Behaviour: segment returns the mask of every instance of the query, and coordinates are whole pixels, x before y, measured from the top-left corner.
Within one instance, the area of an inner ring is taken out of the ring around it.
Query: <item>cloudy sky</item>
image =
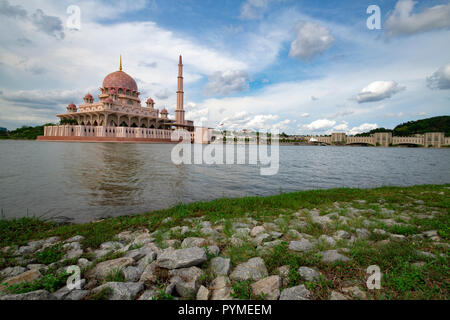
[[[155,0],[96,1],[0,0],[0,126],[12,129],[25,125],[34,125],[57,121],[55,114],[64,112],[68,102],[80,103],[87,92],[97,95],[105,75],[118,69],[119,55],[123,55],[125,71],[135,78],[142,93],[141,100],[152,97],[160,109],[166,107],[172,115],[176,104],[177,55],[182,54],[185,66],[185,98],[186,118],[215,128],[222,124],[224,128],[265,130],[276,128],[291,134],[324,133],[339,131],[353,134],[379,127],[393,127],[401,122],[439,115],[448,115],[450,106],[450,4],[448,0],[413,1],[409,0],[327,0],[317,1],[295,0]],[[368,8],[371,4],[380,7],[381,30],[367,28]],[[78,29],[77,9],[81,15]]]

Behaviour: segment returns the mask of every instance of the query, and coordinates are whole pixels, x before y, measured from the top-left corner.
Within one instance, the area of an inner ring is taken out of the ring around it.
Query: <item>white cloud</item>
[[[448,28],[450,27],[450,4],[440,5],[425,9],[424,11],[414,14],[412,12],[417,2],[412,0],[401,0],[397,2],[394,10],[387,20],[386,19],[385,27],[389,36],[411,35],[437,29]]]
[[[348,122],[344,121],[342,123],[338,125],[333,128],[333,131],[338,131],[347,132],[349,130],[348,126]]]
[[[370,84],[361,90],[361,92],[356,96],[356,100],[360,103],[379,101],[389,98],[395,94],[406,89],[400,86],[394,81],[375,81]]]
[[[309,124],[302,126],[305,128],[312,131],[328,129],[332,127],[336,124],[336,121],[332,120],[324,119],[321,119],[314,121]]]
[[[429,88],[434,89],[439,89],[443,90],[446,89],[450,89],[450,63],[440,68],[434,73],[429,77],[427,79],[427,84]]]
[[[299,116],[302,118],[307,118],[311,115],[308,113],[303,113]]]
[[[378,125],[376,124],[364,123],[357,127],[353,127],[352,129],[348,131],[348,134],[353,135],[355,135],[361,133],[367,132],[374,129],[378,128]]]
[[[259,19],[263,18],[264,14],[268,8],[269,0],[246,0],[241,7],[240,16],[243,19]]]
[[[317,24],[312,22],[299,22],[296,27],[297,35],[295,40],[291,44],[289,55],[292,57],[297,58],[303,61],[309,61],[315,58],[319,54],[331,48],[334,41],[333,37],[330,33],[328,29]]]
[[[247,73],[243,71],[231,70],[222,72],[218,71],[214,73],[208,77],[209,81],[205,87],[205,94],[210,95],[217,95],[226,96],[230,94],[248,90],[249,86]]]
[[[387,113],[385,116],[389,118],[400,118],[404,116],[404,113],[403,112],[400,112],[396,113]]]

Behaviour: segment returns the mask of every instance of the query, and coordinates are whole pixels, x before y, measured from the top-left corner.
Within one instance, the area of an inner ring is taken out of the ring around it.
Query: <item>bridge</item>
[[[428,147],[439,148],[450,145],[450,137],[445,137],[445,134],[441,132],[431,132],[423,134],[419,134],[412,136],[403,137],[397,136],[393,136],[391,132],[381,132],[368,136],[363,136],[359,137],[353,136],[348,136],[344,133],[332,133],[331,136],[310,136],[306,137],[308,141],[311,141],[328,145],[356,145],[379,146],[385,147],[394,146],[409,146]]]

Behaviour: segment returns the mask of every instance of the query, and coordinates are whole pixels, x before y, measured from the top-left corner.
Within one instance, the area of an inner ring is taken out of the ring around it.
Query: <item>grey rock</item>
[[[139,280],[144,270],[138,267],[130,266],[128,266],[122,270],[122,272],[126,281],[131,282],[135,282]]]
[[[291,241],[289,245],[289,249],[294,251],[303,252],[310,251],[314,248],[314,244],[310,241],[306,239],[302,239],[298,241]]]
[[[363,239],[368,239],[370,237],[370,233],[367,229],[359,228],[361,229],[356,229],[356,233],[358,238]]]
[[[253,240],[253,242],[257,244],[257,245],[261,245],[264,241],[269,239],[272,237],[269,234],[265,233],[261,233],[257,235]]]
[[[90,291],[88,290],[73,290],[66,296],[65,296],[64,300],[82,300],[89,295]]]
[[[80,242],[84,240],[85,238],[84,236],[78,235],[73,237],[72,237],[64,241],[65,243],[76,242]]]
[[[85,258],[80,258],[79,260],[78,258],[77,265],[81,268],[87,268],[93,263],[91,262]]]
[[[211,254],[215,256],[218,256],[220,252],[220,248],[219,247],[215,245],[210,245],[212,246],[207,246],[206,248],[209,254]]]
[[[341,293],[336,291],[332,291],[330,296],[330,300],[348,300],[348,297],[347,297]]]
[[[266,300],[277,300],[280,295],[280,289],[282,281],[280,277],[276,275],[270,276],[262,279],[252,284],[252,291],[255,296],[264,296]]]
[[[247,237],[250,233],[250,229],[248,228],[237,228],[234,235],[237,237],[243,238]]]
[[[199,289],[197,293],[196,299],[199,300],[208,300],[209,298],[210,292],[207,288],[202,285]]]
[[[154,283],[158,280],[158,276],[156,271],[157,269],[157,265],[155,261],[150,264],[146,266],[141,276],[139,282],[151,283],[149,284]]]
[[[279,267],[277,270],[278,275],[281,277],[282,281],[282,284],[285,288],[289,283],[290,282],[289,275],[290,271],[290,267],[289,265],[286,265]]]
[[[342,240],[349,239],[351,238],[351,234],[346,231],[342,230],[338,230],[337,232],[336,230],[335,236],[337,239]]]
[[[73,259],[77,259],[83,255],[83,250],[81,249],[77,250],[72,250],[68,251],[64,257],[64,259],[72,260]]]
[[[98,280],[102,280],[106,278],[110,274],[117,271],[122,270],[128,266],[132,265],[134,262],[133,258],[124,257],[116,259],[105,261],[100,263],[96,265],[96,267],[86,273],[89,278],[94,278]]]
[[[322,255],[322,262],[327,263],[342,262],[346,262],[350,260],[349,258],[341,254],[336,250],[328,250],[326,251],[318,253]]]
[[[367,297],[366,293],[356,286],[354,286],[350,287],[342,288],[342,292],[350,294],[354,297],[361,300],[366,300],[367,298]]]
[[[44,271],[44,272],[48,270],[48,267],[46,265],[42,264],[31,264],[27,265],[27,267],[28,270],[33,270]]]
[[[305,285],[300,285],[298,286],[297,286],[285,289],[281,292],[280,299],[281,300],[309,300],[310,295],[310,291],[306,289]]]
[[[156,252],[153,251],[151,247],[145,246],[141,247],[141,248],[129,251],[125,254],[125,257],[129,257],[135,259],[133,260],[138,261],[145,257],[149,255],[154,259],[156,258]]]
[[[331,237],[326,235],[322,235],[319,237],[319,241],[320,240],[324,242],[330,246],[335,246],[336,244],[336,240],[333,240],[335,239]]]
[[[173,282],[171,283],[166,287],[165,292],[166,295],[171,295],[173,294],[176,287],[176,282]]]
[[[435,259],[436,257],[437,256],[432,253],[424,251],[419,251],[418,249],[417,254],[420,256],[432,259]]]
[[[201,284],[201,279],[204,273],[200,268],[193,266],[195,267],[186,268],[171,270],[169,273],[171,283],[175,283],[175,288],[178,294],[182,297],[188,298],[196,295],[199,288]]]
[[[175,250],[172,249],[163,251],[157,258],[157,262],[158,266],[168,269],[173,269],[182,268],[199,265],[207,260],[206,253],[204,248],[194,247],[190,248]]]
[[[158,295],[158,291],[154,289],[150,289],[145,291],[144,291],[140,297],[139,296],[138,300],[154,300]]]
[[[144,289],[143,283],[127,282],[110,282],[93,289],[92,291],[93,295],[98,293],[105,289],[109,288],[112,291],[108,298],[110,300],[134,300],[138,293]]]
[[[259,257],[251,259],[244,263],[239,264],[234,270],[231,275],[230,278],[235,281],[245,281],[250,279],[257,280],[261,279],[268,276],[268,272],[263,260]]]
[[[272,231],[268,234],[270,234],[271,239],[278,239],[282,237],[283,235],[283,233],[275,231]]]
[[[207,244],[207,240],[203,238],[193,237],[189,237],[191,238],[185,238],[181,244],[181,248],[200,247],[204,246]]]
[[[71,243],[67,243],[63,245],[63,249],[68,250],[66,251],[76,250],[80,250],[82,248],[80,243],[78,242],[69,242]]]
[[[56,297],[45,290],[39,290],[31,292],[22,294],[17,294],[0,296],[0,300],[56,300]]]
[[[313,222],[320,225],[320,226],[325,227],[330,224],[333,223],[333,219],[332,221],[328,216],[313,216],[311,217]]]
[[[307,267],[300,267],[298,270],[299,275],[306,281],[315,281],[320,279],[320,273],[314,269]]]
[[[227,277],[223,276],[219,276],[213,280],[210,286],[211,293],[210,298],[210,300],[232,300],[231,295],[231,285],[230,281]]]
[[[0,271],[0,277],[3,278],[7,278],[14,277],[23,273],[27,271],[27,268],[25,268],[20,266],[17,266],[13,267],[8,267]]]
[[[233,235],[230,240],[230,244],[233,246],[238,247],[243,245],[244,243],[245,242],[241,239],[234,236],[236,235]]]
[[[223,275],[228,276],[230,272],[231,266],[231,260],[226,258],[218,257],[211,259],[210,266],[210,268],[213,275],[218,276]]]
[[[124,247],[125,246],[121,243],[116,241],[111,241],[103,243],[100,245],[100,249],[105,250],[110,250],[112,251],[120,249]]]
[[[66,285],[55,292],[52,294],[59,300],[64,300],[71,292],[76,290],[80,291],[85,285],[86,284],[86,280],[84,279],[82,279],[80,283],[80,285],[79,289],[73,288],[75,289],[69,289]]]
[[[385,230],[381,229],[375,229],[374,228],[373,233],[380,235],[386,235],[387,233]]]
[[[264,226],[258,226],[254,227],[250,232],[250,235],[253,237],[255,237],[260,234],[265,232],[265,230]]]
[[[216,237],[220,236],[219,232],[211,228],[206,227],[200,229],[200,233],[206,236],[212,237]]]

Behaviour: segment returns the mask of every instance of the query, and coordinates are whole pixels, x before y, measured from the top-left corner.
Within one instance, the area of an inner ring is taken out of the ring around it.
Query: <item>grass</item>
[[[35,255],[35,259],[37,263],[42,264],[50,264],[58,261],[62,259],[65,254],[65,252],[63,249],[62,244],[58,244],[51,247],[47,248]]]
[[[67,280],[70,275],[65,272],[54,275],[55,274],[47,274],[40,278],[32,282],[27,282],[13,285],[5,287],[5,291],[11,294],[21,294],[30,292],[38,290],[46,290],[52,293],[64,286],[66,284]]]
[[[111,282],[125,282],[125,277],[121,269],[116,269],[118,270],[113,270],[105,277],[104,282],[104,283]]]
[[[435,185],[426,185],[403,188],[397,187],[384,187],[372,189],[350,189],[346,188],[325,190],[316,190],[297,192],[266,197],[250,197],[231,199],[218,199],[212,201],[178,205],[168,209],[151,212],[144,214],[119,217],[107,219],[100,222],[84,224],[60,225],[30,217],[8,220],[0,219],[0,247],[15,245],[25,245],[29,240],[58,236],[64,239],[77,235],[84,235],[83,246],[95,248],[104,242],[113,240],[120,231],[146,228],[153,232],[163,226],[162,222],[165,218],[172,217],[170,226],[181,225],[184,219],[203,216],[212,222],[224,219],[228,220],[244,216],[248,213],[250,218],[269,217],[277,217],[283,209],[288,213],[296,211],[300,208],[320,208],[338,202],[349,202],[360,199],[364,199],[369,203],[375,203],[382,199],[389,203],[408,204],[411,200],[408,196],[424,201],[427,206],[446,209],[450,208],[449,191],[444,187],[450,187],[450,185],[439,186]],[[439,226],[439,231],[447,236],[449,233],[448,218],[441,218],[446,220],[447,226]],[[443,195],[436,194],[435,190],[446,191]],[[225,235],[230,226],[225,222]],[[319,228],[313,227],[314,231],[319,231]],[[433,222],[422,222],[425,224]]]

